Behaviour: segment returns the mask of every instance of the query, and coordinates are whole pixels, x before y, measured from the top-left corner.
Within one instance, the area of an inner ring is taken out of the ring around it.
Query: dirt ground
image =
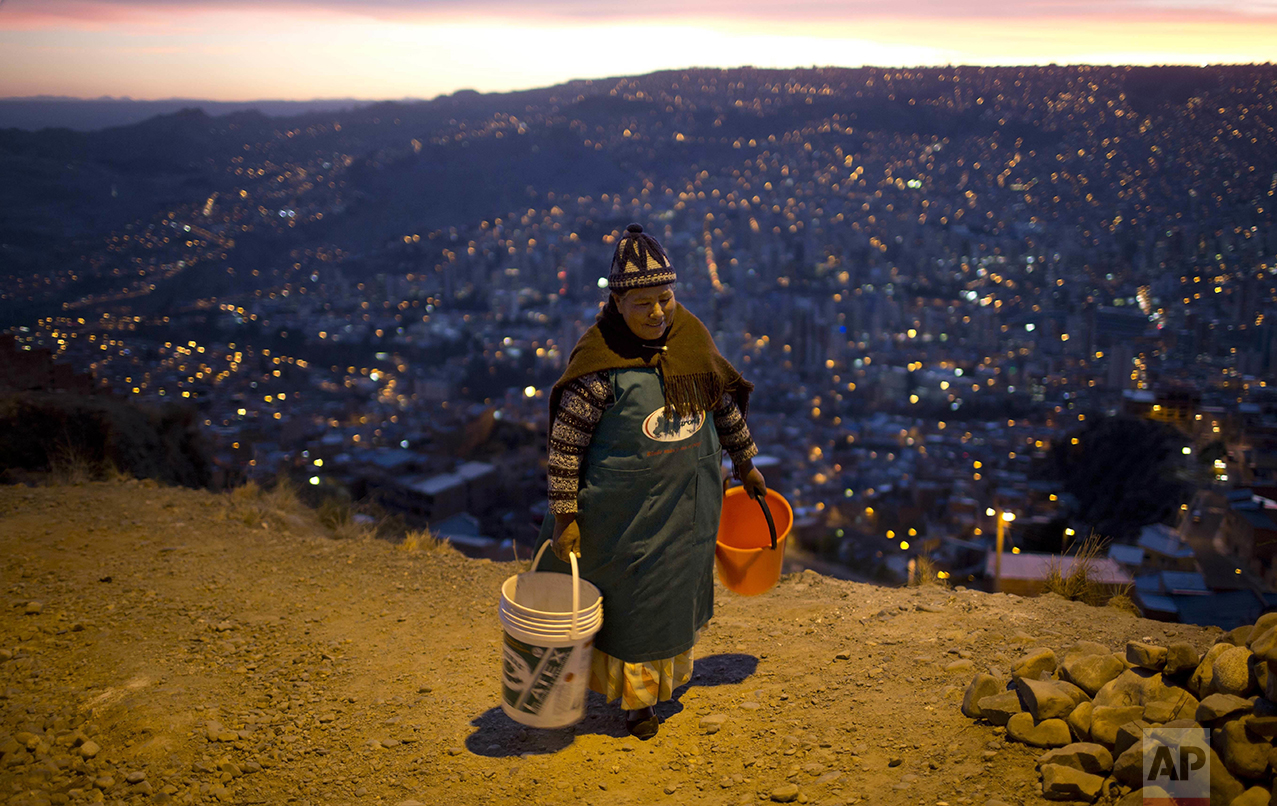
[[[1128,639],[1185,640],[1205,650],[1218,630],[1159,623],[1049,597],[1034,599],[936,588],[890,589],[803,573],[790,574],[770,593],[749,599],[718,590],[715,619],[701,637],[693,681],[660,707],[661,733],[646,743],[627,736],[618,707],[591,698],[586,719],[572,729],[543,731],[514,724],[498,708],[501,631],[496,614],[499,585],[517,566],[467,559],[449,550],[408,550],[381,540],[333,537],[306,512],[266,497],[253,501],[134,481],[46,487],[0,486],[0,578],[7,606],[0,610],[0,804],[81,802],[391,804],[743,804],[767,802],[796,783],[798,803],[1042,804],[1033,748],[1003,743],[1003,731],[962,717],[961,694],[974,673],[992,667],[1004,675],[1028,649],[1091,640],[1120,649]]]

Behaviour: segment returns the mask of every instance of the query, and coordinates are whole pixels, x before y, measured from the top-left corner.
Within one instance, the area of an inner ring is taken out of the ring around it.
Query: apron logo
[[[698,412],[694,415],[675,421],[668,420],[664,415],[663,407],[652,412],[645,420],[642,427],[643,433],[650,439],[661,442],[674,442],[686,439],[696,434],[704,425],[706,418],[705,412]]]

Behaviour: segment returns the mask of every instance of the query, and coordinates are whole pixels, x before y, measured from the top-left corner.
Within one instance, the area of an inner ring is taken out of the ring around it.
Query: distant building
[[[1222,527],[1222,536],[1231,551],[1235,552],[1254,574],[1260,577],[1268,588],[1277,587],[1277,574],[1274,570],[1274,559],[1277,555],[1277,500],[1255,494],[1251,489],[1232,491],[1228,496],[1228,507]]]
[[[1109,546],[1108,557],[1112,559],[1131,571],[1137,570],[1144,563],[1145,555],[1144,549],[1134,545],[1115,543]]]
[[[1198,570],[1195,555],[1191,547],[1171,528],[1163,524],[1153,524],[1142,528],[1136,546],[1144,551],[1145,559],[1142,565],[1145,570],[1156,571],[1169,571],[1194,572]]]
[[[1037,596],[1045,591],[1045,582],[1053,569],[1058,569],[1062,575],[1069,576],[1077,559],[1072,556],[1022,552],[1018,554],[1003,553],[1001,561],[1001,575],[999,580],[995,575],[997,559],[996,551],[989,551],[986,555],[984,571],[992,592],[1004,592],[1024,596]],[[1092,559],[1089,574],[1091,579],[1109,595],[1117,594],[1135,583],[1133,577],[1115,560],[1106,557]]]
[[[466,511],[485,512],[492,505],[497,482],[495,465],[479,462],[465,462],[450,473],[443,473],[424,478],[416,476],[401,476],[379,484],[375,491],[386,505],[399,509],[420,519],[436,522]]]
[[[477,518],[467,512],[462,512],[432,525],[431,531],[440,539],[444,539],[467,556],[498,561],[515,559],[513,541],[499,539],[483,535]]]

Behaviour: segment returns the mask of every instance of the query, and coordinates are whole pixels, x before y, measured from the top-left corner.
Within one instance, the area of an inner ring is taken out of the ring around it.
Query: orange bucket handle
[[[768,505],[765,494],[754,498],[759,504],[761,508],[768,525],[770,536],[772,550],[776,550],[777,546],[777,533],[772,514]]]

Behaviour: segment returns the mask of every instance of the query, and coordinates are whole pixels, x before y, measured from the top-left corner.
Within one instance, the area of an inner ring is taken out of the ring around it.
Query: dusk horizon
[[[146,103],[183,102],[212,102],[222,104],[279,103],[330,103],[347,102],[363,104],[428,102],[460,93],[476,93],[482,95],[499,95],[547,89],[576,82],[600,82],[668,72],[714,70],[732,71],[753,69],[791,72],[809,70],[900,70],[907,71],[960,70],[990,67],[1008,68],[1049,66],[1062,68],[1089,67],[1110,69],[1133,68],[1182,68],[1203,69],[1260,66],[1271,62],[1235,61],[1203,64],[1184,62],[1148,63],[1101,63],[998,64],[935,64],[901,65],[875,64],[847,65],[833,64],[766,67],[750,64],[724,65],[688,65],[635,73],[570,77],[551,83],[510,88],[481,90],[471,86],[461,86],[432,95],[324,95],[302,96],[265,95],[248,97],[217,98],[187,93],[156,97],[144,97],[128,94],[75,95],[47,93],[24,95],[0,95],[0,101],[63,101],[74,102],[107,101]]]
[[[408,4],[383,0],[331,0],[310,5],[281,0],[259,3],[163,2],[159,0],[12,0],[0,5],[0,97],[65,96],[85,99],[126,96],[136,100],[195,98],[204,100],[433,98],[467,88],[484,93],[542,88],[570,81],[646,74],[660,70],[741,67],[792,69],[802,66],[916,68],[959,66],[1130,65],[1134,66],[1256,64],[1277,60],[1277,9],[1271,2],[1223,3],[1123,2],[1101,6],[1073,0],[1036,7],[991,0],[955,8],[932,2],[885,10],[865,3],[805,3],[779,10],[760,3],[650,4],[637,16],[567,1],[513,7],[501,2]]]

